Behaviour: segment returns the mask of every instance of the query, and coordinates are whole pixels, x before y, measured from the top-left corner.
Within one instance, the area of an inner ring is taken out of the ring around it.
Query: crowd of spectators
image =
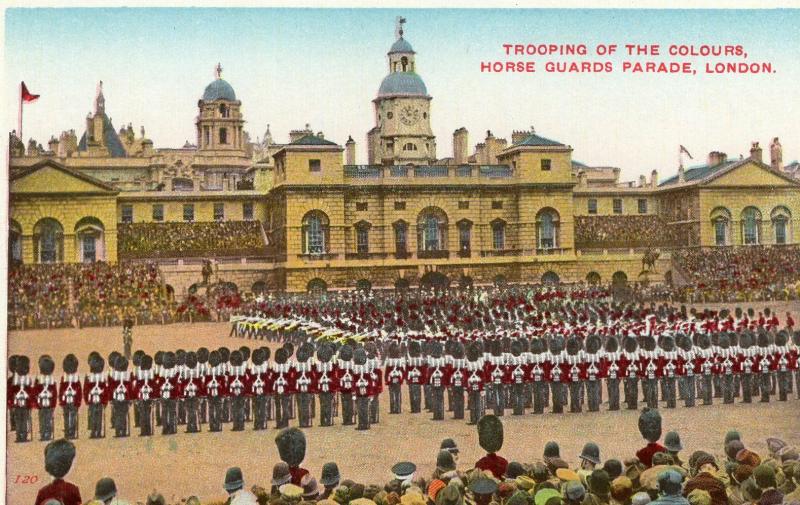
[[[264,256],[266,246],[260,221],[219,221],[213,222],[120,223],[118,229],[118,252],[120,259],[221,257],[242,256]]]
[[[476,462],[459,459],[459,447],[454,439],[446,439],[420,458],[436,464],[431,474],[421,474],[413,462],[401,462],[388,469],[374,469],[375,474],[366,481],[349,478],[346,469],[362,462],[327,462],[317,475],[302,467],[302,461],[275,462],[270,482],[252,483],[238,466],[219,471],[219,494],[207,497],[194,495],[180,499],[180,504],[273,505],[489,505],[732,505],[794,505],[800,503],[800,462],[797,449],[780,438],[766,438],[765,450],[758,452],[738,431],[730,430],[722,440],[690,449],[683,446],[678,431],[669,431],[660,442],[660,434],[634,453],[628,445],[615,445],[606,449],[590,440],[575,459],[562,454],[558,442],[550,441],[542,448],[529,447],[530,451],[525,461],[508,461],[492,450],[480,434],[480,444],[489,454]],[[35,504],[90,505],[138,503],[166,505],[164,494],[136,489],[118,488],[113,478],[105,477],[81,487],[65,480],[75,457],[75,446],[64,439],[49,443],[45,451],[45,469],[55,479],[39,491]],[[614,455],[604,458],[607,449]]]
[[[680,247],[699,242],[699,238],[696,224],[688,223],[668,223],[661,215],[621,215],[617,216],[575,216],[575,248],[597,249],[663,247]]]

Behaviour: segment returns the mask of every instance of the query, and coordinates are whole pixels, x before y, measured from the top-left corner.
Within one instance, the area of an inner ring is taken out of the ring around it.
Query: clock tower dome
[[[397,18],[396,40],[388,53],[389,73],[382,81],[377,96],[374,100],[376,126],[368,134],[369,164],[404,165],[408,164],[423,165],[432,164],[436,158],[435,138],[430,127],[430,105],[432,97],[428,95],[426,87],[422,79],[416,72],[415,52],[410,44],[403,36],[404,18]]]

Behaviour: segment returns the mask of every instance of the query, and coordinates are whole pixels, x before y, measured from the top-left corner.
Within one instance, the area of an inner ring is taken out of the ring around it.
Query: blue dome
[[[225,100],[232,101],[236,101],[235,93],[231,85],[226,81],[220,78],[218,78],[210,83],[205,89],[202,100],[206,101]]]
[[[418,74],[411,72],[395,72],[389,74],[383,79],[378,92],[378,96],[397,95],[412,95],[427,96],[427,89],[422,79]]]
[[[399,53],[414,53],[412,47],[408,41],[401,37],[392,45],[388,54]]]

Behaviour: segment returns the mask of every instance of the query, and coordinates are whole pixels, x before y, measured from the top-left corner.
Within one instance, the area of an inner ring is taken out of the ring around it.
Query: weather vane
[[[215,68],[215,77],[218,79],[220,79],[222,70],[221,63],[218,63],[216,67]]]
[[[406,22],[406,20],[403,16],[398,16],[396,22],[396,34],[397,38],[402,38],[403,34],[403,24],[407,23]]]

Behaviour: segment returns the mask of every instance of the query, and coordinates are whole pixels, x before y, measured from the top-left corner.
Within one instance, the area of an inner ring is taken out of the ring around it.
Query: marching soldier
[[[718,343],[719,351],[719,355],[717,360],[719,372],[721,375],[721,382],[723,399],[723,403],[730,404],[734,402],[734,374],[735,360],[732,356],[729,337],[727,333],[722,333],[719,338]]]
[[[761,403],[767,403],[770,401],[771,385],[771,364],[770,360],[771,354],[769,351],[770,341],[768,334],[762,330],[757,337],[758,351],[757,349],[758,365],[757,364],[760,377],[760,385]]]
[[[467,367],[467,373],[468,407],[470,411],[469,425],[477,424],[478,420],[484,415],[484,408],[482,394],[485,378],[483,375],[484,369],[482,361],[483,351],[482,344],[478,341],[474,341],[468,345],[466,349]]]
[[[692,407],[695,405],[696,391],[695,368],[695,350],[691,338],[684,334],[678,334],[677,338],[678,354],[676,368],[676,372],[679,377],[679,386],[682,391],[685,407]]]
[[[379,401],[380,395],[383,391],[383,373],[380,367],[380,362],[377,351],[377,345],[373,342],[368,342],[365,346],[368,358],[367,364],[369,368],[371,376],[371,383],[372,389],[370,393],[370,420],[371,424],[377,424],[379,421]]]
[[[234,350],[230,355],[230,366],[226,382],[227,386],[226,391],[226,397],[230,398],[232,427],[232,431],[243,431],[246,417],[245,404],[245,397],[247,390],[247,371],[244,363],[243,356],[240,350]]]
[[[628,336],[623,339],[623,347],[624,351],[620,357],[620,372],[624,377],[624,392],[625,402],[628,410],[634,410],[638,409],[638,391],[639,369],[638,365],[639,361],[638,352],[638,345],[635,338]]]
[[[288,351],[284,348],[279,348],[275,353],[274,360],[269,381],[273,387],[273,396],[275,400],[275,408],[276,426],[278,429],[288,427],[292,400],[293,388],[291,373],[291,366],[288,362]]]
[[[139,358],[139,365],[135,373],[133,392],[133,396],[138,413],[140,436],[152,436],[153,432],[153,400],[156,396],[158,385],[153,368],[153,358],[145,354]]]
[[[564,339],[560,335],[556,335],[549,341],[549,350],[548,361],[550,365],[550,381],[552,392],[552,413],[563,413],[563,408],[566,403],[567,391],[566,383],[568,382],[570,364],[567,362]]]
[[[790,352],[787,345],[788,337],[786,330],[780,330],[775,337],[775,342],[776,350],[774,354],[775,358],[775,371],[777,372],[778,390],[778,401],[787,401],[791,385]]]
[[[741,349],[738,359],[738,365],[741,375],[741,391],[743,403],[752,403],[753,383],[753,374],[755,350],[754,346],[753,337],[749,332],[743,332],[740,336],[739,341],[739,345]]]
[[[146,353],[142,350],[138,350],[133,353],[131,359],[132,369],[131,378],[132,384],[131,382],[132,390],[135,394],[136,386],[136,381],[139,374],[141,363],[141,359]],[[139,403],[136,399],[134,393],[133,412],[134,427],[139,428]]]
[[[586,394],[589,412],[595,412],[599,411],[602,400],[602,367],[603,369],[601,354],[602,342],[599,336],[595,335],[589,335],[586,341],[586,352],[585,356],[586,370]]]
[[[12,391],[15,387],[15,383],[17,376],[16,368],[19,357],[16,355],[11,355],[8,359],[8,371],[10,375],[7,379],[7,409],[10,413],[13,408],[13,396]],[[11,431],[15,431],[15,422],[13,412],[9,417],[9,426]]]
[[[57,403],[57,399],[58,395],[56,383],[52,375],[54,370],[55,364],[52,358],[48,355],[44,355],[39,358],[38,366],[39,365],[40,374],[37,379],[35,389],[35,407],[38,411],[40,440],[45,441],[52,440],[54,431],[54,408]]]
[[[299,426],[302,428],[307,428],[312,426],[312,405],[315,391],[313,389],[313,367],[311,359],[314,351],[313,344],[306,342],[299,346],[296,355],[296,360],[293,366],[292,372],[296,386],[298,402],[298,410]]]
[[[306,447],[306,441],[304,433],[300,429],[292,427],[281,430],[275,438],[276,445],[278,450],[280,459],[288,465],[291,478],[290,482],[296,486],[300,486],[304,477],[309,474],[308,470],[300,467],[305,457]]]
[[[224,374],[226,382],[226,388],[221,397],[222,401],[222,415],[221,420],[222,424],[230,422],[231,418],[231,400],[227,388],[227,379],[230,368],[230,357],[231,353],[229,349],[223,346],[218,349],[220,362],[219,365],[220,369],[220,373]]]
[[[427,368],[425,364],[425,360],[421,357],[421,347],[419,341],[413,340],[408,345],[408,351],[409,357],[406,369],[406,379],[408,383],[411,413],[417,413],[421,412],[421,387],[427,380]]]
[[[11,388],[7,391],[8,397],[8,406],[12,413],[16,435],[16,442],[25,442],[29,441],[29,434],[32,430],[31,409],[34,405],[35,387],[35,380],[29,375],[30,365],[30,359],[26,356],[22,355],[17,357]]]
[[[544,340],[535,337],[531,341],[530,346],[533,358],[532,366],[530,369],[530,380],[533,385],[533,414],[542,414],[548,402],[548,385],[545,375],[545,358],[546,352]]]
[[[790,357],[789,359],[790,363],[789,368],[794,370],[796,391],[796,395],[797,399],[800,399],[800,329],[794,332],[792,338],[793,346],[790,352]]]
[[[569,373],[567,382],[570,396],[570,412],[577,413],[582,411],[583,395],[583,389],[582,358],[582,342],[576,337],[571,337],[567,342],[567,363],[569,366]]]
[[[512,409],[512,415],[523,415],[526,404],[526,364],[524,358],[524,345],[521,338],[511,343],[511,357],[508,377],[507,381],[511,383]]]
[[[337,371],[332,359],[334,355],[334,348],[332,344],[326,343],[322,343],[317,350],[317,361],[314,367],[314,381],[319,395],[320,411],[320,426],[332,426],[334,413],[334,398],[338,391]]]
[[[244,368],[244,372],[245,378],[249,377],[248,363],[250,359],[251,355],[251,351],[249,347],[245,346],[241,346],[239,350],[242,356],[242,365]],[[243,396],[244,406],[245,420],[249,422],[251,419],[251,413],[250,396],[246,390]]]
[[[608,395],[609,410],[615,411],[620,409],[620,377],[624,377],[624,370],[622,372],[621,361],[624,357],[619,350],[619,342],[616,336],[611,335],[606,341],[604,348],[605,353],[602,359],[602,377],[606,379],[606,384]]]
[[[677,401],[676,382],[676,369],[677,353],[675,349],[675,339],[670,335],[666,335],[661,338],[660,346],[663,352],[660,358],[659,367],[661,371],[660,379],[663,386],[663,396],[668,408],[676,408]]]
[[[79,426],[78,415],[79,408],[82,400],[82,387],[80,377],[77,372],[78,366],[78,358],[72,354],[68,354],[64,359],[62,363],[62,367],[64,374],[59,384],[58,397],[59,404],[62,408],[64,420],[65,439],[77,439]]]
[[[695,372],[699,371],[701,378],[700,389],[704,405],[711,405],[713,402],[712,379],[712,374],[714,362],[714,357],[710,348],[711,344],[710,338],[706,333],[698,336],[698,351],[695,360]]]
[[[84,398],[84,403],[88,405],[88,420],[91,439],[102,438],[105,436],[104,427],[104,411],[109,397],[107,377],[103,372],[105,362],[99,353],[94,352],[90,354],[88,362],[90,371],[86,376],[83,388]]]
[[[178,397],[177,372],[175,368],[176,362],[176,355],[171,352],[165,352],[162,359],[163,364],[162,368],[159,372],[158,383],[158,395],[160,399],[162,422],[162,435],[172,435],[177,433],[177,405],[176,401]]]
[[[218,350],[209,352],[209,367],[205,376],[203,388],[208,405],[208,417],[209,431],[214,432],[218,432],[222,430],[222,421],[223,399],[226,389],[226,376],[223,365],[221,363],[221,357]]]
[[[400,357],[400,348],[397,342],[392,342],[389,346],[384,377],[389,389],[390,414],[398,414],[402,412],[402,385],[404,381],[405,369],[405,360]]]
[[[455,341],[451,347],[451,351],[453,359],[448,372],[451,396],[451,402],[454,419],[464,419],[465,415],[465,406],[464,391],[468,384],[468,370],[464,347],[461,342]]]
[[[258,348],[253,351],[252,356],[252,363],[250,366],[248,378],[248,394],[252,399],[254,430],[263,430],[267,429],[268,418],[267,413],[267,393],[271,387],[268,381],[269,371],[267,361],[269,350],[268,348]]]
[[[109,382],[109,393],[112,404],[112,411],[113,427],[115,431],[115,437],[127,437],[129,434],[129,407],[132,396],[132,385],[128,369],[128,360],[123,356],[118,356],[115,361]]]
[[[185,360],[185,370],[179,384],[179,394],[184,404],[186,421],[186,433],[195,433],[200,432],[200,400],[205,394],[203,388],[204,378],[200,366],[197,362],[197,357],[196,353],[191,351],[186,353]]]
[[[208,373],[209,363],[208,365],[209,351],[206,347],[200,347],[196,352],[198,366],[199,378],[202,380],[203,387]],[[199,399],[198,405],[200,421],[200,424],[205,424],[207,421],[208,400],[204,393]]]
[[[182,425],[186,423],[185,401],[182,394],[181,389],[183,383],[185,379],[186,371],[186,351],[182,349],[175,350],[175,369],[176,391],[176,400],[177,424]]]
[[[656,347],[655,339],[651,336],[644,337],[643,350],[639,354],[639,369],[641,376],[644,399],[648,407],[653,408],[658,408],[658,371]]]
[[[153,371],[156,376],[156,382],[157,384],[160,380],[161,373],[163,369],[163,357],[165,353],[162,351],[157,351],[154,355],[153,359],[154,363]],[[159,426],[162,424],[161,413],[161,402],[157,400],[154,405],[155,424]],[[158,391],[154,391],[155,396],[158,396]]]
[[[494,415],[501,416],[504,414],[504,407],[503,380],[505,375],[504,364],[504,357],[502,353],[502,344],[500,340],[495,339],[487,342],[490,353],[485,362],[485,376],[488,380],[486,386],[487,406],[493,409]]]
[[[432,420],[444,420],[444,391],[447,386],[447,382],[448,378],[446,374],[447,370],[445,360],[442,356],[442,347],[440,343],[436,341],[431,341],[429,345],[429,354],[427,366],[427,383],[430,393],[430,405],[433,416]]]
[[[366,350],[362,347],[357,347],[353,353],[353,367],[354,395],[356,399],[357,423],[356,430],[368,430],[370,427],[369,407],[371,383],[371,377],[367,365],[367,355]]]

